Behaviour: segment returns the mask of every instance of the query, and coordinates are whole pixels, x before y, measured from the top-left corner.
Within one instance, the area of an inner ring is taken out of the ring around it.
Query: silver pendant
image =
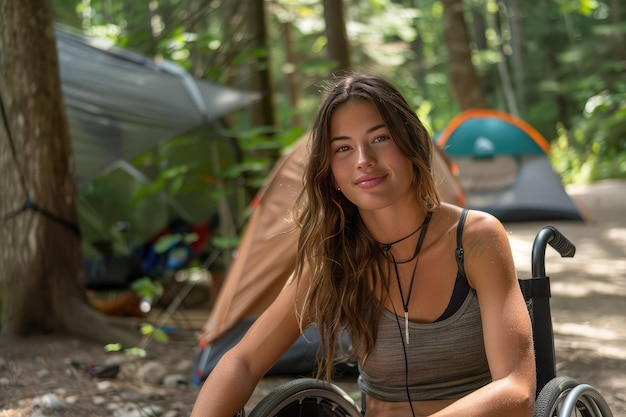
[[[405,337],[406,345],[409,345],[410,339],[409,333],[408,318],[408,311],[405,311],[404,316],[405,314]]]

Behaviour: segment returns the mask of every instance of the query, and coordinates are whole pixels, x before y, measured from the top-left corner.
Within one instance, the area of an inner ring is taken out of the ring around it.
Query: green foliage
[[[554,72],[554,77],[542,83],[543,89],[552,99],[552,111],[546,108],[543,117],[556,125],[556,138],[552,143],[551,158],[556,169],[566,183],[586,183],[609,178],[626,178],[626,84],[623,80],[623,64],[614,59],[621,53],[623,58],[626,53],[624,41],[626,30],[623,23],[611,23],[610,10],[606,4],[593,1],[573,2],[564,0],[559,2],[561,13],[566,23],[567,42],[555,57],[559,70]]]
[[[222,237],[216,236],[211,239],[211,243],[213,247],[224,249],[232,249],[237,248],[240,242],[240,238],[236,236],[230,237]]]
[[[55,0],[53,4],[57,21],[103,36],[122,46],[175,61],[196,76],[232,86],[246,88],[258,56],[268,56],[279,123],[269,130],[257,127],[246,114],[228,117],[228,135],[234,139],[240,154],[216,166],[191,158],[176,160],[173,149],[164,149],[137,163],[152,169],[151,182],[140,186],[135,195],[136,204],[160,194],[175,196],[197,193],[208,185],[212,189],[200,198],[213,203],[222,198],[237,202],[238,212],[243,211],[247,201],[260,187],[280,152],[309,128],[319,101],[319,83],[328,76],[333,64],[327,61],[322,1],[316,0],[267,0],[268,49],[255,47],[248,15],[248,2],[214,2],[166,0],[158,2],[127,2],[120,0]],[[536,128],[553,144],[552,159],[566,182],[585,181],[624,175],[624,87],[620,84],[623,71],[625,22],[612,14],[612,3],[599,0],[552,0],[540,2],[498,2],[494,0],[464,0],[463,5],[474,51],[473,58],[488,107],[509,111],[503,90],[502,67],[512,79],[519,79],[514,92],[521,111],[519,116]],[[442,129],[460,110],[449,92],[442,3],[435,0],[371,0],[358,2],[344,2],[347,34],[351,45],[351,58],[355,69],[375,72],[393,79],[434,134]],[[292,104],[289,77],[297,84],[297,106]],[[519,18],[520,34],[514,26],[514,18]],[[478,48],[484,38],[487,46]],[[288,29],[291,41],[286,43]]]
[[[159,282],[152,279],[148,277],[142,277],[132,282],[130,288],[141,298],[147,298],[153,300],[159,297],[163,294],[163,285]]]
[[[151,193],[156,194],[163,192],[166,192],[173,195],[177,194],[183,186],[185,175],[199,165],[195,163],[186,163],[188,164],[177,165],[177,166],[165,168],[159,171],[156,178],[151,182],[141,185],[134,197],[134,201],[143,199],[147,195]]]
[[[551,151],[551,159],[556,169],[566,183],[586,183],[609,178],[626,178],[626,83],[619,83],[615,85],[619,91],[612,93],[606,90],[589,98],[586,103],[582,115],[576,118],[573,127],[569,130],[560,125],[558,138],[553,144]]]
[[[123,349],[121,344],[117,343],[108,344],[104,346],[105,351],[110,352],[123,352],[127,355],[142,357],[147,356],[146,347],[150,341],[154,340],[165,345],[169,342],[169,338],[166,332],[150,323],[142,323],[140,326],[140,332],[144,340],[141,345]],[[143,300],[147,300],[151,302],[159,297],[163,294],[163,284],[148,277],[144,277],[131,282],[131,289]]]
[[[154,340],[160,343],[165,344],[169,343],[169,339],[166,333],[161,329],[149,323],[143,323],[140,327],[140,331],[145,340]],[[111,343],[104,346],[104,350],[107,352],[122,352],[127,355],[131,356],[144,357],[148,356],[145,347],[137,346],[127,348],[123,348],[120,343]]]
[[[160,343],[165,344],[169,343],[169,339],[166,333],[161,329],[156,327],[149,323],[143,323],[140,327],[141,334],[145,337],[149,337],[154,340]]]
[[[142,348],[138,347],[134,347],[123,349],[121,344],[117,343],[111,343],[113,344],[108,344],[103,347],[106,352],[122,352],[122,351],[126,354],[130,356],[145,357],[148,353]]]

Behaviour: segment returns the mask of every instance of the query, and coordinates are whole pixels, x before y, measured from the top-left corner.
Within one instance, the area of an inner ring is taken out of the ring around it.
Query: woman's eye
[[[386,136],[378,136],[374,138],[373,142],[375,143],[384,141],[388,139],[390,137]]]
[[[348,150],[350,148],[346,145],[342,145],[344,146],[340,146],[334,150],[336,151],[334,152],[344,152]]]

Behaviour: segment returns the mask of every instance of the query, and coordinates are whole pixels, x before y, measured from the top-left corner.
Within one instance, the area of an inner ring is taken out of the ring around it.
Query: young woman
[[[485,212],[467,211],[439,201],[431,171],[432,141],[424,126],[397,89],[377,76],[349,75],[330,83],[312,130],[310,157],[304,176],[304,188],[297,225],[301,228],[296,272],[272,305],[260,316],[241,342],[224,356],[202,386],[191,416],[232,416],[243,407],[265,372],[276,362],[309,324],[316,323],[328,345],[325,365],[320,368],[330,378],[337,336],[346,329],[352,341],[352,353],[359,363],[359,385],[365,396],[367,417],[424,416],[532,416],[534,406],[535,370],[530,321],[517,281],[507,234],[498,220]]]

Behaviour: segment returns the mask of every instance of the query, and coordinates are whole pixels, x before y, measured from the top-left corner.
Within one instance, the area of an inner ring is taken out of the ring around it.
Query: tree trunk
[[[501,15],[505,14],[505,5],[500,1],[497,2],[498,7],[495,13],[495,25],[494,25],[498,41],[497,46],[500,57],[498,64],[498,71],[501,79],[502,89],[506,103],[507,111],[512,114],[519,117],[519,113],[514,90],[512,85],[508,63],[507,53],[505,53],[505,49],[511,50],[510,46],[504,44]]]
[[[472,23],[474,40],[477,50],[484,51],[488,49],[488,45],[486,35],[486,20],[484,16],[484,11],[481,7],[480,9],[475,5],[471,6]]]
[[[251,74],[253,82],[252,87],[253,91],[259,91],[262,95],[260,102],[254,105],[254,111],[253,122],[255,126],[264,126],[276,128],[277,124],[274,104],[273,87],[270,64],[270,53],[267,36],[265,9],[264,0],[252,0],[250,3],[250,23],[253,29],[254,37],[254,48],[264,52],[256,55],[256,61]]]
[[[0,96],[3,116],[0,129],[0,214],[2,218],[0,238],[0,318],[3,334],[24,335],[37,331],[65,332],[105,343],[110,342],[135,343],[139,340],[128,332],[107,327],[105,317],[89,306],[82,281],[82,257],[75,198],[75,180],[70,138],[60,86],[56,48],[49,1],[44,0],[0,1]]]
[[[525,62],[524,37],[523,26],[521,22],[521,0],[509,0],[507,6],[509,13],[508,13],[511,31],[513,64],[514,82],[515,89],[518,105],[519,116],[525,117],[526,111],[526,85]]]
[[[324,12],[325,28],[327,40],[327,55],[329,60],[335,63],[333,72],[340,72],[351,68],[350,57],[350,49],[345,28],[345,24],[343,0],[323,0]]]
[[[613,30],[613,36],[615,44],[614,52],[613,56],[616,61],[626,60],[626,42],[623,35],[623,32],[616,32],[615,27]],[[622,23],[622,4],[620,0],[611,0],[610,4],[611,14],[611,22],[613,26],[618,26]]]
[[[287,83],[289,103],[293,112],[291,118],[291,122],[292,126],[301,126],[301,121],[300,116],[296,110],[298,108],[299,88],[296,72],[297,58],[293,45],[292,24],[289,20],[288,22],[283,23],[286,61],[285,65],[287,69],[285,75]]]
[[[461,110],[472,108],[484,107],[483,95],[479,85],[475,68],[472,62],[470,43],[467,26],[464,18],[462,4],[461,0],[443,0],[444,30],[444,38],[448,53],[448,60],[450,75],[450,83],[452,92]]]

